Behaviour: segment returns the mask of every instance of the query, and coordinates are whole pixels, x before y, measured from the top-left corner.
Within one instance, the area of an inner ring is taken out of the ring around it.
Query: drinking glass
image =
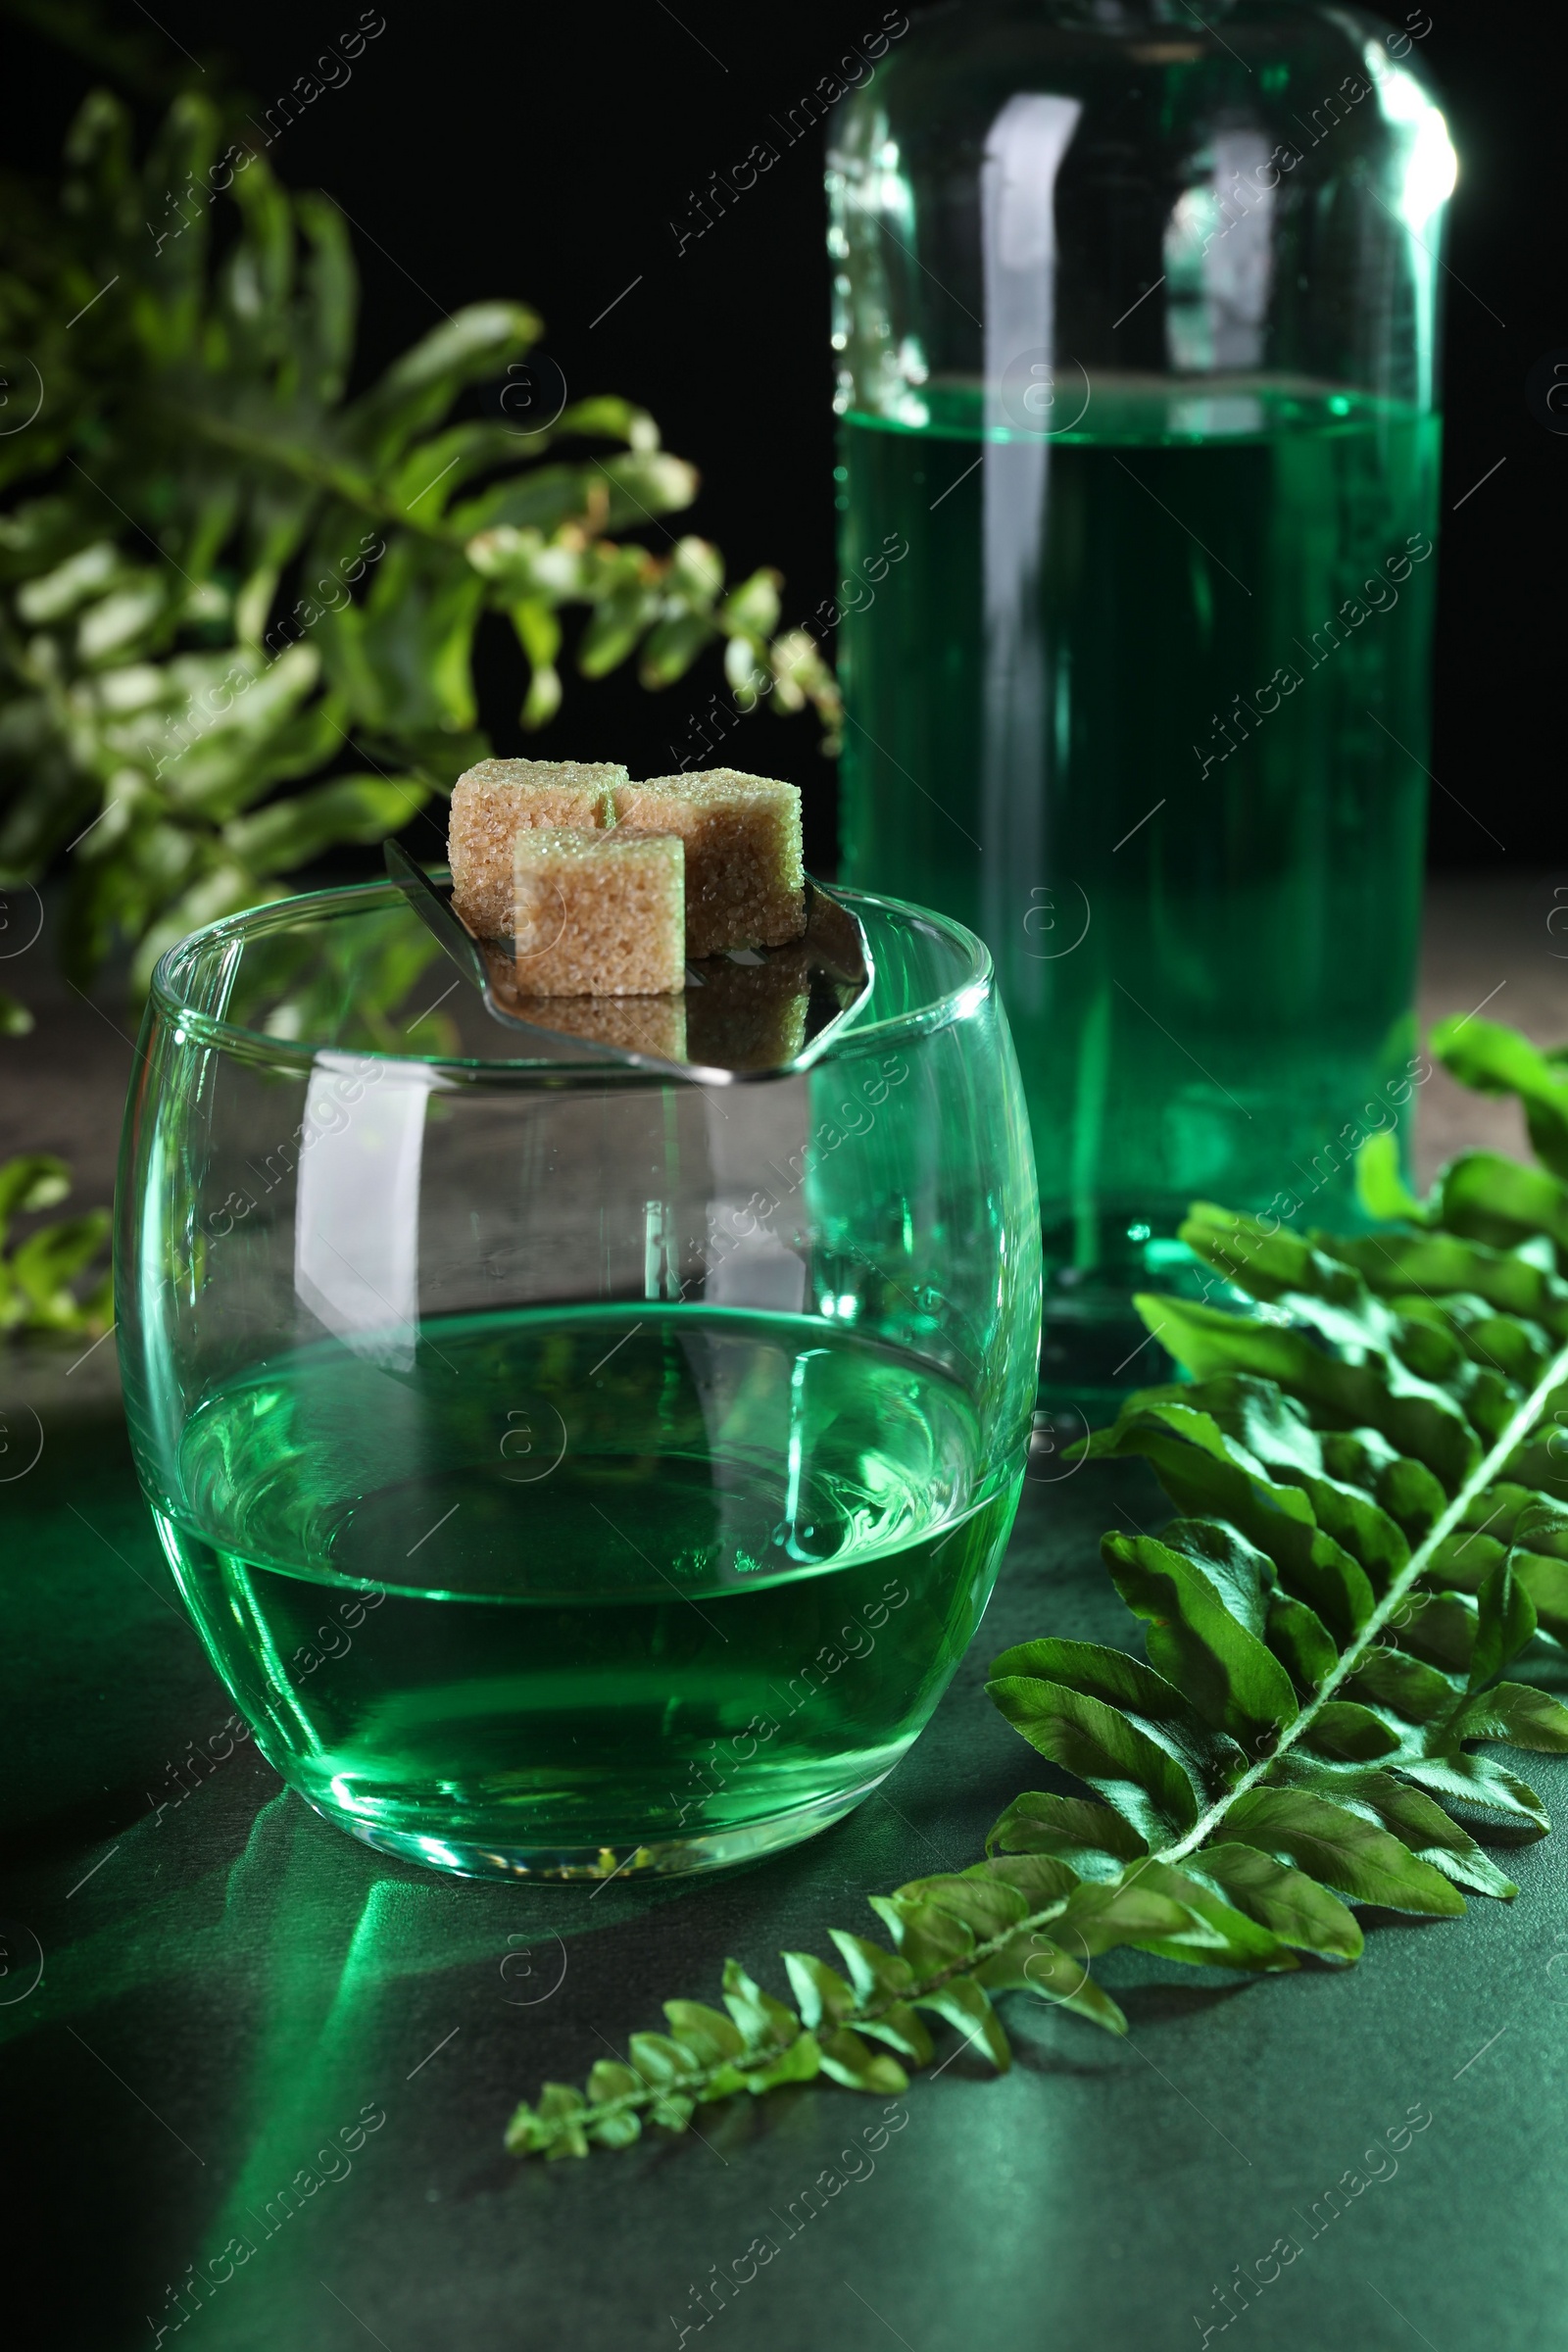
[[[1040,1296],[1039,1209],[1018,1070],[984,947],[954,921],[849,892],[876,966],[871,998],[807,1072],[707,1087],[574,1054],[549,1060],[495,1024],[388,885],[285,900],[211,925],[158,965],[124,1131],[119,1209],[119,1338],[136,1463],[177,1585],[216,1668],[275,1769],[319,1812],[373,1846],[455,1873],[573,1878],[716,1867],[791,1843],[841,1817],[890,1773],[931,1713],[984,1609],[1016,1508],[1035,1393]]]

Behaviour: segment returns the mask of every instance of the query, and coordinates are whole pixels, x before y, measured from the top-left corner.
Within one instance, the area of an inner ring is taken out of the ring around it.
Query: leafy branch
[[[701,2103],[816,2076],[887,2096],[934,2054],[922,2011],[954,2026],[1000,2070],[1010,2061],[994,1995],[1024,1988],[1116,2033],[1126,2022],[1090,1964],[1115,1946],[1253,1973],[1356,1961],[1364,1941],[1353,1904],[1450,1918],[1476,1893],[1510,1900],[1518,1890],[1479,1842],[1527,1843],[1550,1827],[1539,1795],[1489,1751],[1495,1744],[1568,1754],[1568,1708],[1505,1674],[1531,1642],[1568,1643],[1568,1059],[1474,1020],[1437,1033],[1433,1046],[1467,1084],[1522,1096],[1542,1169],[1472,1152],[1450,1164],[1424,1204],[1400,1193],[1400,1221],[1352,1237],[1301,1234],[1200,1203],[1183,1235],[1216,1279],[1219,1300],[1141,1299],[1188,1379],[1138,1394],[1081,1449],[1087,1458],[1147,1457],[1180,1514],[1155,1538],[1109,1533],[1101,1547],[1118,1594],[1144,1625],[1147,1664],[1111,1647],[1044,1638],[996,1660],[989,1695],[1031,1745],[1092,1793],[1021,1793],[992,1829],[984,1861],[870,1900],[895,1948],[830,1930],[845,1975],[811,1954],[785,1953],[795,2008],[726,1963],[722,2012],[680,2000],[664,2004],[669,2033],[633,2035],[627,2058],[596,2064],[584,2090],[553,2083],[512,2118],[508,2148],[561,2157],[632,2141],[646,2120],[679,2130]],[[1386,1149],[1362,1165],[1368,1191],[1387,1199],[1397,1172]]]
[[[7,1248],[13,1218],[51,1208],[69,1197],[72,1185],[66,1162],[49,1154],[29,1154],[0,1163],[0,1334],[56,1332],[74,1334],[106,1332],[113,1316],[111,1275],[99,1263],[107,1250],[111,1217],[103,1208],[35,1228],[21,1244]],[[83,1279],[91,1280],[85,1296],[78,1295]]]
[[[359,282],[343,219],[324,197],[284,190],[237,112],[182,92],[139,165],[124,106],[103,90],[88,97],[70,135],[58,191],[0,180],[0,347],[30,356],[7,376],[0,465],[0,884],[30,883],[64,859],[72,882],[63,934],[74,978],[84,982],[118,941],[132,946],[136,986],[165,948],[201,923],[282,893],[286,876],[342,843],[373,844],[409,822],[491,746],[478,725],[472,651],[486,614],[510,628],[529,666],[521,725],[542,727],[562,704],[563,615],[583,612],[575,666],[597,679],[634,657],[645,687],[666,688],[715,646],[738,704],[818,712],[831,748],[841,708],[832,672],[807,631],[778,632],[780,574],[766,567],[730,586],[719,551],[691,535],[661,556],[623,536],[692,504],[697,470],[662,447],[654,419],[616,396],[576,400],[550,418],[532,351],[541,322],[514,301],[467,306],[350,398]],[[493,416],[464,413],[498,384]]]

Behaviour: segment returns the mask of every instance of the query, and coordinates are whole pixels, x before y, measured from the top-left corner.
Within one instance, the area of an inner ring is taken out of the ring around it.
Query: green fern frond
[[[585,616],[575,663],[591,679],[633,660],[648,690],[669,688],[704,655],[720,653],[737,708],[814,709],[831,749],[841,711],[836,680],[814,638],[779,628],[781,575],[765,567],[731,585],[719,551],[690,534],[660,555],[627,537],[692,505],[697,469],[662,447],[653,417],[616,396],[552,401],[560,372],[534,359],[542,322],[515,301],[478,302],[436,327],[362,394],[349,397],[359,287],[346,222],[326,198],[285,190],[238,106],[182,92],[140,163],[126,108],[99,90],[76,118],[58,190],[0,187],[0,342],[29,355],[0,437],[0,888],[66,862],[71,975],[84,983],[118,941],[135,949],[132,981],[144,987],[157,955],[199,924],[277,895],[277,882],[340,844],[376,842],[406,825],[491,746],[477,725],[473,647],[487,613],[511,628],[529,667],[521,725],[542,727],[562,705],[562,615]],[[461,414],[498,383],[494,417]],[[23,1008],[0,1004],[0,1028],[24,1026]]]
[[[1189,1379],[1137,1395],[1079,1449],[1089,1458],[1147,1457],[1180,1514],[1155,1538],[1108,1534],[1101,1547],[1118,1594],[1143,1625],[1147,1663],[1109,1647],[1047,1638],[1014,1646],[994,1663],[989,1695],[1029,1743],[1090,1793],[1023,1792],[1000,1818],[975,1865],[871,1899],[893,1948],[830,1930],[844,1972],[808,1953],[784,1954],[795,2007],[764,1993],[733,1960],[723,1975],[726,2016],[686,2001],[665,2003],[669,2033],[632,2036],[627,2061],[596,2065],[584,2091],[554,2083],[511,2120],[508,2148],[559,2157],[631,2142],[647,2121],[681,2130],[700,2104],[823,2074],[847,2087],[895,2096],[934,2053],[926,2018],[953,2026],[1000,2071],[1011,2061],[993,1996],[1023,1989],[1115,2033],[1126,2023],[1091,1963],[1119,1945],[1185,1962],[1261,1973],[1357,1961],[1363,1941],[1353,1905],[1454,1918],[1473,1894],[1510,1900],[1518,1889],[1483,1846],[1529,1842],[1550,1828],[1541,1797],[1492,1752],[1497,1745],[1568,1754],[1568,1708],[1506,1673],[1534,1640],[1568,1643],[1568,1088],[1564,1062],[1498,1029],[1437,1036],[1433,1047],[1466,1084],[1524,1095],[1543,1170],[1469,1152],[1446,1169],[1431,1204],[1399,1225],[1349,1238],[1284,1228],[1199,1203],[1183,1230],[1190,1247],[1261,1312],[1154,1298],[1139,1302]]]

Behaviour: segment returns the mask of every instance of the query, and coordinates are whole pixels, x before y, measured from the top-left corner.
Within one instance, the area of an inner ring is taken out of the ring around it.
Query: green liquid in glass
[[[424,1326],[412,1366],[380,1368],[329,1342],[278,1357],[213,1395],[188,1423],[180,1448],[181,1496],[159,1519],[183,1591],[217,1664],[275,1765],[316,1803],[373,1841],[479,1867],[593,1869],[599,1850],[717,1837],[737,1853],[764,1848],[770,1822],[832,1819],[891,1769],[932,1710],[984,1609],[1017,1495],[1018,1465],[985,1478],[968,1402],[942,1375],[912,1357],[808,1318],[702,1308],[615,1306],[463,1318]]]
[[[1084,1307],[1179,1259],[1168,1240],[1195,1196],[1263,1210],[1281,1191],[1305,1206],[1304,1223],[1354,1212],[1348,1170],[1355,1133],[1396,1117],[1383,1091],[1414,1051],[1411,1004],[1420,897],[1434,561],[1411,561],[1434,523],[1440,420],[1407,408],[1327,388],[1098,379],[1080,425],[1047,440],[982,426],[978,392],[931,386],[924,429],[854,415],[844,424],[843,566],[847,582],[840,663],[848,703],[843,829],[845,879],[942,909],[981,932],[995,956],[1030,1104],[1052,1283],[1047,1337],[1075,1294]],[[1084,396],[1064,368],[1053,415],[1065,420]],[[878,556],[908,546],[873,588]]]

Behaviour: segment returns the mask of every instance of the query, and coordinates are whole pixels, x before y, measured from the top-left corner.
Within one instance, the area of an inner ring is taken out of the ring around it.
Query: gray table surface
[[[1033,1633],[1124,1641],[1128,1626],[1097,1559],[1105,1527],[1153,1523],[1163,1506],[1138,1465],[1031,1482],[992,1612],[931,1726],[890,1782],[845,1824],[788,1856],[709,1882],[583,1890],[449,1884],[359,1849],[287,1794],[247,1745],[164,1815],[151,1809],[175,1761],[219,1731],[229,1710],[170,1592],[106,1387],[111,1345],[71,1383],[8,1359],[44,1404],[46,1455],[5,1502],[8,1642],[0,1644],[0,1716],[10,1732],[0,2027],[14,2187],[5,2204],[10,2342],[56,2352],[153,2344],[169,2287],[274,2197],[368,2104],[386,2121],[210,2300],[179,2340],[238,2352],[672,2346],[698,2340],[766,2352],[905,2345],[906,2352],[1140,2352],[1232,2338],[1262,2352],[1532,2350],[1568,2340],[1558,2172],[1568,2154],[1568,1863],[1556,1838],[1513,1858],[1522,1899],[1435,1925],[1374,1919],[1360,1967],[1243,1984],[1122,1954],[1104,1965],[1133,2029],[1119,2043],[1044,2005],[1008,2004],[1017,2064],[999,2082],[966,2056],[914,2082],[896,2112],[819,2084],[700,2118],[703,2133],[554,2167],[507,2160],[499,2143],[511,2105],[548,2077],[573,2081],[674,1993],[710,1998],[731,1951],[781,1990],[780,1946],[824,1947],[829,1924],[872,1931],[865,1895],[975,1856],[998,1810],[1044,1772],[982,1696],[987,1659]],[[1434,890],[1423,1010],[1489,1009],[1544,1038],[1568,1033],[1551,877]],[[39,1032],[5,1053],[0,1149],[57,1148],[77,1160],[83,1200],[105,1198],[130,1049],[106,1015],[40,989]],[[1431,1082],[1419,1142],[1428,1168],[1463,1140],[1518,1145],[1508,1112]],[[693,2294],[760,2240],[774,2250],[727,2304]],[[1215,2298],[1238,2265],[1279,2275],[1245,2307]],[[1568,1804],[1568,1762],[1532,1758],[1532,1777],[1555,1811]]]

